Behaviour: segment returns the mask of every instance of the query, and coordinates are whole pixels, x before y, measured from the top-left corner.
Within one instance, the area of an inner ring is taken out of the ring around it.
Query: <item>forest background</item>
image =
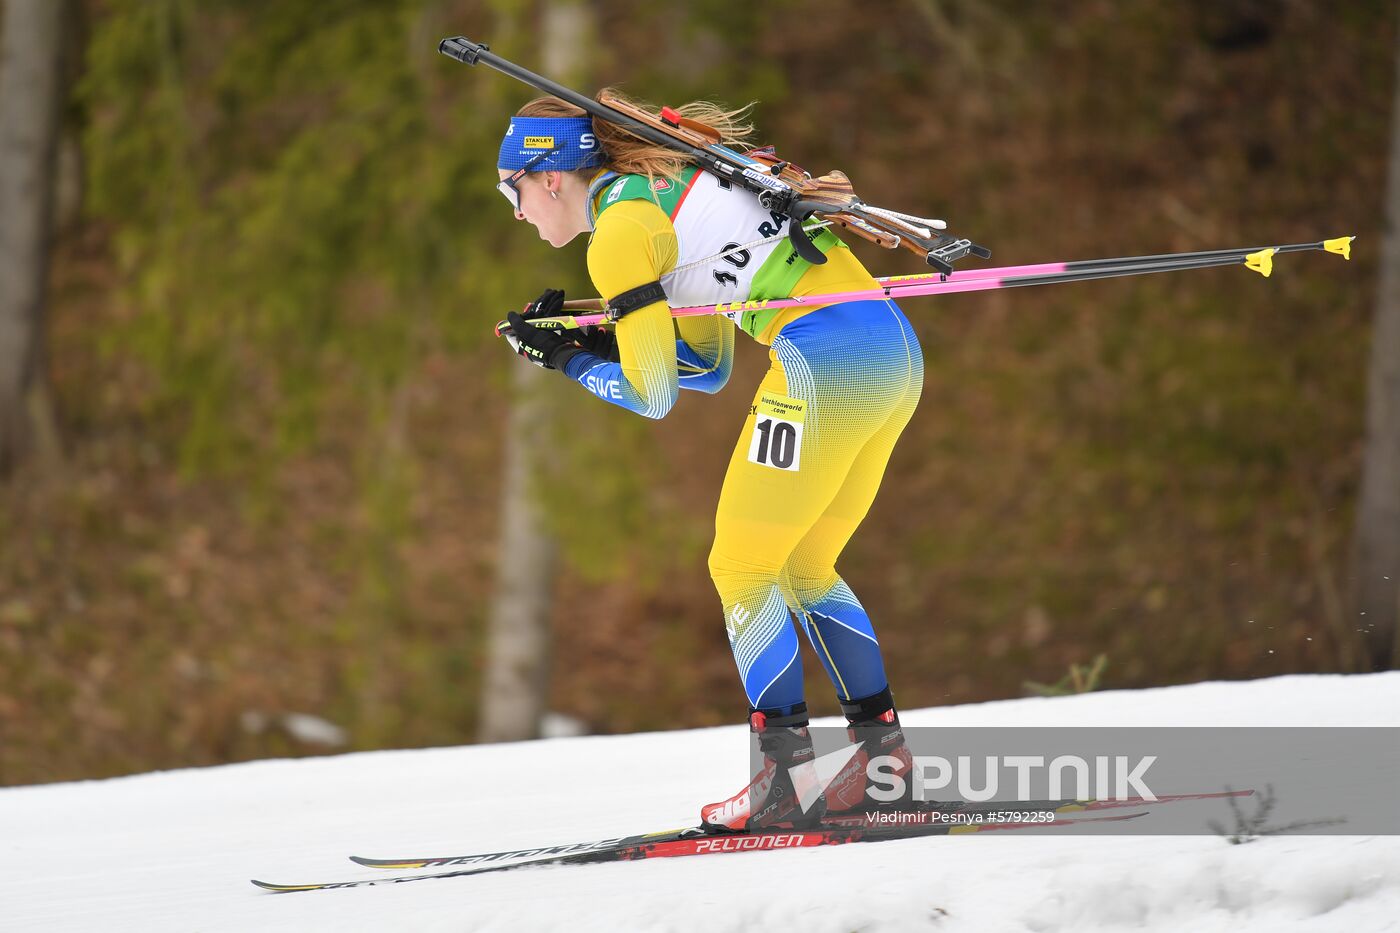
[[[492,192],[496,149],[508,115],[534,93],[505,77],[438,56],[437,40],[461,33],[539,71],[541,18],[569,6],[591,89],[610,83],[659,106],[703,98],[756,107],[760,138],[810,170],[844,169],[868,202],[946,218],[1003,264],[1307,241],[1356,233],[1352,262],[1315,252],[1279,257],[1270,280],[1238,268],[906,301],[928,360],[925,393],[872,512],[839,565],[876,620],[900,704],[908,708],[1015,696],[1103,656],[1099,684],[1110,688],[1366,668],[1366,624],[1349,597],[1396,66],[1396,5],[1388,2],[846,2],[542,4],[501,0],[86,0],[72,4],[42,369],[57,443],[0,482],[0,785],[67,779],[330,750],[456,744],[476,738],[496,574],[528,575],[500,545],[507,441],[521,426],[511,400],[515,359],[491,332],[493,322],[550,286],[589,296],[581,240],[555,253]],[[741,338],[731,385],[716,398],[686,393],[666,420],[653,424],[571,390],[552,395],[547,463],[531,483],[561,558],[540,580],[553,593],[548,707],[604,733],[740,722],[746,709],[705,565],[720,479],[767,354]],[[853,244],[876,275],[921,271],[917,256]],[[819,664],[807,664],[814,712],[837,712]],[[292,713],[318,717],[341,733],[284,727]]]

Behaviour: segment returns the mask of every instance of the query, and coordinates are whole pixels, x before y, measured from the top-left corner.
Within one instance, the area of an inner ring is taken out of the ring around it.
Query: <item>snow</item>
[[[1400,930],[1400,836],[1273,836],[1235,847],[1215,837],[1091,837],[995,833],[850,846],[532,870],[413,884],[278,895],[258,891],[247,879],[302,882],[373,877],[377,871],[352,864],[344,856],[444,855],[596,838],[688,824],[699,803],[736,788],[742,779],[742,727],[668,733],[555,739],[520,744],[368,753],[147,774],[112,780],[0,789],[0,931],[411,931],[654,930],[955,931],[1349,931]],[[916,710],[903,714],[908,724],[954,726],[1099,725],[1400,726],[1400,672],[1359,676],[1302,676]]]

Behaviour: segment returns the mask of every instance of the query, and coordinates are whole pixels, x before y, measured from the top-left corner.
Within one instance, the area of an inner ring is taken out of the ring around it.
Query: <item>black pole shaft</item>
[[[1187,258],[1192,254],[1184,254],[1175,261],[1141,262],[1087,268],[1070,266],[1064,272],[1014,276],[999,280],[1001,287],[1017,287],[1092,280],[1097,279],[1220,267],[1245,263],[1247,254],[1235,255],[1218,255],[1211,257]]]
[[[1293,244],[1271,247],[1265,246],[1143,256],[1111,258],[1091,260],[1071,261],[1064,263],[1068,271],[1083,270],[1113,266],[1213,259],[1232,257],[1241,257],[1270,248],[1280,253],[1323,249],[1323,242]]]
[[[1084,281],[1099,279],[1222,267],[1246,263],[1246,254],[1236,255],[1221,255],[1203,256],[1192,254],[1166,254],[1153,263],[1136,262],[1131,258],[1087,261],[1094,263],[1093,267],[1068,265],[1063,271],[988,278],[996,284],[985,289],[1020,287]],[[893,298],[901,298],[901,292],[928,284],[926,278],[908,281],[883,283],[881,287],[886,295]],[[970,294],[981,289],[971,289]]]

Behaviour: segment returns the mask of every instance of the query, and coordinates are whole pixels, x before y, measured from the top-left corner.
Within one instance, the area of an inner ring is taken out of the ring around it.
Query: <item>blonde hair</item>
[[[675,179],[690,160],[678,151],[643,140],[616,124],[594,116],[592,121],[594,133],[606,156],[605,167],[620,174],[642,174],[654,181],[659,176]],[[706,124],[719,132],[723,145],[743,151],[749,147],[749,138],[755,129],[747,120],[753,102],[735,110],[727,110],[718,104],[706,101],[696,101],[674,108],[684,117]],[[587,115],[582,109],[553,96],[545,96],[530,101],[517,111],[517,116],[558,117]],[[607,95],[656,113],[659,109],[632,99],[611,87],[598,91],[597,100]],[[580,170],[589,173],[595,169]]]

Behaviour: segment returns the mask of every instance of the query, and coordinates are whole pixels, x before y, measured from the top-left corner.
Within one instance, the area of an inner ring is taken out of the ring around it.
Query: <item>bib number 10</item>
[[[803,424],[761,414],[756,420],[748,457],[750,462],[788,471],[799,470],[802,432]]]

